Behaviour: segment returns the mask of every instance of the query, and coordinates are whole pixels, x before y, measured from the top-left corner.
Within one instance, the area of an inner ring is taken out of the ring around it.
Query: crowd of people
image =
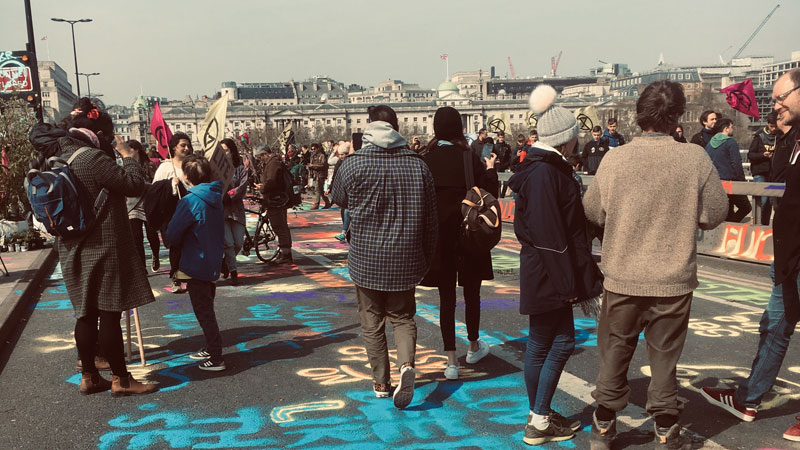
[[[313,186],[313,209],[341,206],[343,227],[338,239],[349,242],[348,267],[355,289],[362,335],[372,373],[374,394],[403,409],[413,401],[416,374],[414,366],[417,337],[415,291],[417,284],[438,288],[442,345],[447,358],[444,378],[457,380],[460,370],[455,335],[456,286],[463,287],[468,342],[465,363],[475,364],[491,352],[479,337],[482,281],[494,278],[490,251],[473,248],[459,238],[463,195],[474,185],[490,193],[513,191],[516,201],[514,231],[520,243],[520,311],[530,322],[523,374],[530,404],[523,442],[533,445],[573,438],[581,424],[551,409],[559,378],[575,346],[574,306],[598,304],[598,365],[590,439],[592,449],[610,449],[617,434],[616,414],[625,408],[631,394],[626,374],[642,331],[652,371],[646,409],[653,418],[656,448],[687,449],[692,447],[678,422],[683,405],[679,398],[675,371],[687,334],[693,291],[698,286],[695,233],[748,215],[745,199],[725,194],[720,180],[745,180],[737,143],[731,138],[733,123],[712,110],[700,116],[704,128],[687,144],[678,123],[687,106],[681,84],[663,80],[647,86],[636,103],[636,121],[643,133],[628,142],[617,131],[616,119],[592,130],[592,140],[578,149],[578,124],[572,113],[556,103],[556,90],[542,85],[531,94],[530,105],[539,122],[527,139],[520,134],[513,149],[501,132],[491,139],[483,129],[472,144],[464,136],[460,113],[453,107],[438,108],[433,119],[434,138],[425,144],[400,135],[396,112],[384,105],[368,108],[369,125],[349,142],[288,146],[285,155],[263,144],[243,155],[231,138],[219,142],[236,169],[230,183],[215,179],[208,159],[193,153],[189,136],[177,132],[169,142],[170,157],[156,168],[139,142],[114,140],[112,119],[85,98],[80,100],[64,127],[51,133],[62,156],[90,146],[71,166],[86,195],[95,198],[103,187],[110,193],[94,228],[79,238],[57,241],[65,282],[75,310],[75,337],[82,373],[81,394],[111,390],[115,396],[153,393],[155,386],[135,381],[124,364],[120,312],[155,301],[146,276],[144,236],[148,237],[154,258],[150,267],[159,270],[157,229],[168,249],[174,293],[187,289],[207,346],[190,355],[205,370],[225,370],[219,326],[214,311],[215,286],[220,277],[238,281],[237,253],[241,250],[246,221],[243,203],[248,186],[260,192],[281,249],[275,264],[293,264],[291,235],[281,194],[287,187],[284,170],[299,186]],[[751,169],[757,180],[786,181],[785,195],[772,206],[775,244],[774,288],[761,322],[761,336],[750,377],[735,390],[702,388],[708,401],[747,422],[755,419],[759,402],[775,381],[800,314],[800,208],[800,169],[796,168],[800,119],[800,69],[780,77],[772,88],[775,111],[750,145]],[[393,387],[385,324],[388,319],[394,331],[399,382]],[[602,238],[602,273],[590,252],[595,229]],[[113,375],[107,382],[98,372],[98,347]],[[595,176],[587,190],[575,173],[583,169]],[[800,423],[783,434],[787,439],[800,440]],[[666,233],[673,237],[669,252],[664,253],[660,238]],[[514,171],[501,190],[497,172]]]

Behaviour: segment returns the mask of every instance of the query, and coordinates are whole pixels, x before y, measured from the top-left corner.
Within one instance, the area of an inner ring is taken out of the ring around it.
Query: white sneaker
[[[478,362],[488,354],[490,349],[488,344],[478,338],[478,350],[473,352],[474,351],[467,350],[466,362],[470,364],[474,364]]]
[[[459,376],[459,366],[455,365],[448,365],[446,369],[444,371],[445,378],[449,380],[457,380]]]
[[[399,383],[395,389],[393,396],[393,400],[395,407],[402,409],[409,405],[413,399],[415,380],[415,372],[412,366],[403,366],[400,372],[400,379]]]

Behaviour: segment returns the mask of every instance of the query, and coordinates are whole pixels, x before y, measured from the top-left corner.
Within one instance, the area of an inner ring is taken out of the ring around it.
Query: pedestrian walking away
[[[617,432],[616,413],[624,409],[630,396],[627,373],[642,330],[644,334],[651,371],[646,410],[654,420],[656,448],[691,449],[691,440],[682,434],[678,419],[683,406],[678,397],[676,369],[686,337],[693,291],[698,285],[696,258],[696,231],[713,229],[723,221],[727,212],[727,198],[711,159],[692,144],[677,143],[670,135],[687,106],[681,84],[669,81],[658,81],[645,87],[636,104],[637,122],[644,134],[606,155],[583,199],[587,219],[598,226],[605,227],[603,244],[604,298],[598,324],[599,367],[595,391],[591,392],[598,405],[594,412],[590,440],[592,450],[610,449]],[[671,236],[670,252],[666,252],[658,239],[666,234]]]
[[[416,350],[417,330],[414,316],[416,311],[415,288],[429,269],[434,255],[438,233],[435,185],[430,171],[421,157],[407,148],[405,139],[397,132],[399,128],[395,112],[388,106],[380,105],[367,109],[370,121],[363,135],[363,148],[344,160],[332,187],[332,201],[351,212],[351,236],[348,259],[349,273],[355,285],[362,333],[372,373],[374,394],[380,398],[392,397],[396,408],[405,408],[413,400],[415,380],[414,362]],[[385,327],[386,320],[392,324],[397,349],[398,383],[393,391]]]
[[[433,263],[421,284],[438,288],[440,303],[440,326],[444,349],[448,362],[443,375],[452,381],[459,377],[459,366],[456,350],[455,314],[456,308],[457,286],[462,286],[465,304],[466,325],[469,344],[465,360],[467,364],[475,364],[489,354],[489,344],[479,339],[480,309],[480,292],[482,281],[494,279],[490,251],[470,248],[460,241],[459,236],[462,221],[461,206],[466,192],[473,187],[468,185],[466,175],[465,152],[472,161],[471,168],[475,185],[491,193],[497,193],[499,186],[495,163],[498,156],[494,153],[482,163],[478,156],[468,147],[462,131],[460,113],[452,107],[441,107],[434,115],[434,139],[430,141],[423,152],[423,157],[432,174],[435,183],[439,234]]]

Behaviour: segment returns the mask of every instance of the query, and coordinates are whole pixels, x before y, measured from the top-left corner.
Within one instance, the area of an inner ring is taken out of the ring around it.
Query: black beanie
[[[461,117],[458,111],[452,107],[446,106],[438,109],[434,116],[433,123],[435,138],[441,140],[453,141],[454,140],[463,139],[463,129]]]

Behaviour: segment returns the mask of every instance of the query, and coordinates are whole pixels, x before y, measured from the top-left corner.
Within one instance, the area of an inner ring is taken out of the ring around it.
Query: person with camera
[[[254,156],[261,161],[261,183],[255,186],[262,193],[262,205],[267,208],[267,217],[273,230],[278,238],[279,254],[274,260],[270,261],[271,265],[293,264],[293,259],[291,251],[292,239],[288,224],[287,207],[288,198],[282,172],[284,168],[279,154],[275,153],[266,145],[261,145],[254,152]]]

